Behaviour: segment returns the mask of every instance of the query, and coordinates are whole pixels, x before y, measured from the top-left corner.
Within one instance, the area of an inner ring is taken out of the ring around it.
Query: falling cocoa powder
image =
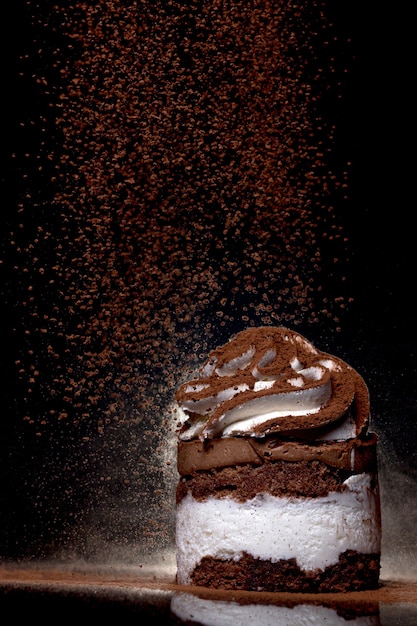
[[[25,437],[37,439],[37,472],[30,471],[31,505],[37,501],[42,550],[48,554],[67,541],[79,541],[83,553],[114,540],[124,548],[132,531],[140,544],[152,534],[152,548],[161,545],[160,535],[172,537],[170,504],[153,490],[173,483],[173,446],[176,422],[171,406],[175,389],[205,358],[208,352],[239,330],[260,324],[292,326],[311,337],[313,329],[338,332],[351,298],[346,270],[350,261],[343,218],[349,183],[349,161],[343,150],[343,118],[352,54],[348,30],[334,25],[331,3],[321,0],[306,2],[168,1],[29,2],[19,16],[21,52],[18,62],[19,130],[14,151],[16,203],[7,213],[8,235],[2,248],[9,319],[13,343],[12,412],[24,425]],[[53,467],[54,486],[42,482]],[[51,455],[48,436],[61,445]],[[86,489],[85,500],[79,498],[78,490]]]

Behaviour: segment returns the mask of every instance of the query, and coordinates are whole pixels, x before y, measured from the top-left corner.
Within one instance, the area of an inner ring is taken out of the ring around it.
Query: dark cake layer
[[[335,492],[343,490],[343,482],[353,473],[344,469],[331,467],[319,461],[314,460],[297,462],[277,461],[259,466],[246,465],[196,473],[192,477],[184,478],[180,481],[177,487],[177,504],[190,492],[196,500],[203,500],[210,496],[220,497],[228,496],[240,501],[251,499],[262,493],[266,493],[279,497],[324,497],[330,492]]]
[[[340,555],[338,563],[313,572],[304,572],[298,566],[295,559],[275,561],[256,559],[245,552],[239,561],[204,557],[194,571],[192,577],[192,583],[198,586],[239,590],[248,590],[273,592],[292,591],[307,593],[319,593],[357,591],[376,589],[379,584],[380,558],[379,554],[363,554],[349,550]]]

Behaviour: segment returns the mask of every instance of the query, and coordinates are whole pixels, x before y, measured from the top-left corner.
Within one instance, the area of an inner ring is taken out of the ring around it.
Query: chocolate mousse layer
[[[329,466],[349,471],[353,473],[370,472],[376,471],[377,467],[376,449],[377,445],[377,435],[372,433],[363,438],[356,438],[349,441],[328,441],[318,442],[314,444],[301,441],[288,441],[275,436],[259,439],[248,437],[235,437],[204,440],[179,441],[177,449],[177,466],[180,476],[189,476],[201,471],[248,464],[254,467],[277,461],[295,462],[300,461],[319,461]]]

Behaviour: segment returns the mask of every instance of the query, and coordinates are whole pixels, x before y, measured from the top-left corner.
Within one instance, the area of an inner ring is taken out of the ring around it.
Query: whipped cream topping
[[[196,378],[181,385],[176,394],[182,428],[179,439],[188,440],[196,438],[203,440],[217,437],[244,436],[262,437],[274,433],[314,436],[315,439],[336,440],[356,437],[367,425],[369,410],[366,386],[357,372],[342,360],[319,350],[300,334],[283,327],[257,327],[240,332],[227,343],[211,352],[207,361],[200,369]],[[360,412],[355,404],[358,388],[361,390]]]

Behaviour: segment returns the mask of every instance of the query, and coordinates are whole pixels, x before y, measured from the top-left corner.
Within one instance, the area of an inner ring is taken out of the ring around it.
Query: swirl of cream
[[[198,377],[182,385],[175,394],[183,426],[180,436],[184,441],[198,437],[202,440],[222,436],[246,435],[260,437],[273,433],[298,433],[323,428],[347,415],[355,397],[355,385],[358,375],[347,363],[316,348],[300,334],[282,327],[259,327],[240,332],[224,345],[212,351],[207,361],[199,371]],[[345,434],[355,436],[357,426],[353,424],[351,430],[347,429]]]

